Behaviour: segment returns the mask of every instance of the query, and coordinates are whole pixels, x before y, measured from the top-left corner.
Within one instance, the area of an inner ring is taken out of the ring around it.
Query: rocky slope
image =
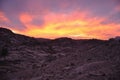
[[[13,33],[13,32],[8,29],[2,28],[0,28],[0,80],[120,80],[120,42],[113,39],[111,40],[106,41],[94,39],[86,40],[75,40],[68,38],[61,38],[53,40],[45,39],[40,39],[42,38],[37,39],[30,37]],[[4,47],[7,51],[7,55],[3,56],[3,51]]]

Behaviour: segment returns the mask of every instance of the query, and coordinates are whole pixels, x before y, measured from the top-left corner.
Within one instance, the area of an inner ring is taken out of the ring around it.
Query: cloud
[[[8,18],[3,14],[5,13],[0,12],[0,22],[9,22]]]
[[[101,17],[96,17],[92,18],[87,16],[88,15],[91,13],[85,12],[75,11],[68,14],[64,13],[52,13],[52,12],[43,16],[44,24],[40,26],[38,26],[31,24],[31,23],[33,19],[31,16],[32,15],[26,14],[22,14],[21,16],[21,20],[27,28],[24,32],[21,32],[30,36],[38,37],[49,38],[65,37],[80,38],[93,38],[104,39],[108,39],[108,38],[113,36],[114,35],[119,34],[118,29],[120,29],[120,25],[113,23],[106,24],[102,24],[103,21],[106,21],[106,18],[103,17],[99,18]]]
[[[28,23],[30,23],[32,20],[32,16],[28,15],[30,14],[24,14],[24,13],[20,15],[20,21],[25,24]]]
[[[114,36],[119,35],[120,23],[120,12],[119,8],[120,8],[119,4],[120,4],[119,0],[74,0],[11,0],[0,0],[0,12],[1,10],[0,17],[1,18],[0,22],[4,22],[4,24],[9,25],[11,25],[7,27],[9,27],[15,31],[16,32],[24,34],[31,36],[38,37],[50,38],[54,38],[66,36],[74,38],[95,38],[106,39]]]

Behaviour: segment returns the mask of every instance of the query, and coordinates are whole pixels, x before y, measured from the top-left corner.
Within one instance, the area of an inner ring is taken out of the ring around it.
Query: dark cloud
[[[2,10],[7,13],[20,14],[18,13],[24,12],[28,12],[34,14],[34,13],[38,13],[38,14],[46,12],[46,10],[52,11],[54,12],[58,12],[62,11],[61,12],[65,10],[65,11],[69,11],[72,10],[70,11],[77,9],[86,10],[86,9],[96,14],[96,15],[99,14],[103,14],[108,13],[113,9],[116,4],[116,1],[110,0],[91,0],[93,1],[89,0],[51,0],[53,1],[47,0],[35,0],[37,1],[33,0],[11,0],[13,1],[9,0],[1,0],[2,4],[1,2],[2,6]]]

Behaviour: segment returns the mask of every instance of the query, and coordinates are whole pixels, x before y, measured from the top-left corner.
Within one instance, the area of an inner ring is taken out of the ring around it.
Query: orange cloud
[[[29,24],[32,20],[32,16],[26,13],[22,13],[20,16],[20,18],[21,22],[25,24]]]
[[[43,18],[45,23],[41,26],[37,26],[32,24],[32,23],[30,22],[34,20],[34,16],[29,14],[21,14],[20,17],[21,22],[28,28],[22,32],[20,32],[16,30],[13,31],[24,34],[31,36],[37,37],[48,38],[52,38],[65,37],[78,38],[76,39],[81,38],[92,38],[105,39],[109,39],[107,38],[114,36],[112,35],[116,35],[116,36],[120,34],[120,32],[118,32],[118,29],[120,29],[120,24],[111,23],[107,24],[103,24],[101,23],[107,19],[103,18],[97,17],[90,18],[92,17],[85,17],[91,13],[88,14],[88,12],[84,12],[76,11],[77,12],[68,13],[70,14],[60,13],[52,13],[52,12],[48,14],[44,15],[44,17]],[[38,18],[40,18],[39,16]]]
[[[7,18],[7,16],[6,18],[3,12],[0,12],[0,22],[9,22],[9,20]]]

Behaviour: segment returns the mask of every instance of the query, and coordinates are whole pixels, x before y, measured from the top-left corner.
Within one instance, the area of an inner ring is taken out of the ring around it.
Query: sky
[[[62,37],[68,37],[76,39],[89,39],[93,38],[102,39],[108,39],[120,35],[120,0],[0,0],[0,26],[6,28],[13,30],[13,32],[26,35],[28,36],[40,38],[48,38],[52,39]]]

